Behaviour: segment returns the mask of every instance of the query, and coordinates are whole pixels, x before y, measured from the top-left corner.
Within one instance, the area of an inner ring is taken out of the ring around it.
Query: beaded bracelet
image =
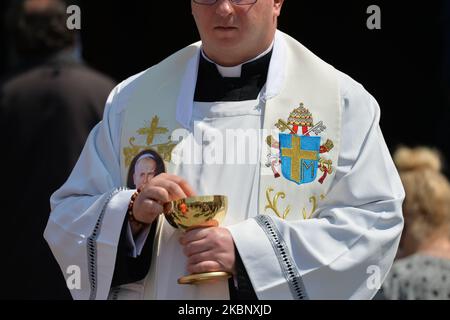
[[[128,207],[127,214],[130,222],[133,223],[138,224],[136,225],[143,226],[147,224],[143,222],[137,220],[134,215],[133,212],[134,203],[141,191],[139,188],[131,197]]]

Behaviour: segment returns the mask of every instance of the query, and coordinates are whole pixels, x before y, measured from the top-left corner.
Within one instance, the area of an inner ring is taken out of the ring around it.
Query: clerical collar
[[[224,77],[241,77],[242,70],[242,66],[245,64],[252,62],[261,58],[266,55],[273,50],[273,47],[274,43],[272,43],[270,47],[256,57],[236,66],[228,67],[222,66],[216,63],[210,59],[208,58],[203,49],[201,51],[202,57],[208,61],[209,62],[215,64],[220,74]]]
[[[257,57],[239,66],[228,68],[224,67],[220,67],[209,59],[203,54],[200,55],[198,74],[194,101],[202,102],[237,101],[252,100],[256,99],[264,86],[267,80],[268,71],[273,50],[273,45],[269,49]],[[232,77],[237,74],[238,69],[240,77]],[[226,70],[223,74],[220,72]]]

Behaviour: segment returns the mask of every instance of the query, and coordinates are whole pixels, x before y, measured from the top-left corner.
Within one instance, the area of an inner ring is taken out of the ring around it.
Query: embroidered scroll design
[[[291,208],[290,206],[286,207],[286,208],[283,214],[281,214],[278,208],[278,202],[279,198],[284,199],[286,198],[286,194],[283,192],[278,192],[272,199],[271,194],[274,190],[273,188],[268,188],[266,191],[266,196],[268,203],[268,205],[266,205],[265,210],[266,211],[269,209],[273,211],[280,218],[284,220],[287,218],[290,212]]]
[[[318,201],[317,196],[314,196],[310,197],[309,201],[312,205],[312,208],[309,215],[307,215],[306,208],[303,208],[302,211],[302,215],[304,220],[308,220],[313,218],[316,212],[318,205]],[[320,197],[321,200],[324,200],[326,196],[322,195]]]
[[[268,210],[272,210],[278,218],[286,220],[289,215],[291,211],[291,205],[287,206],[283,214],[280,211],[278,207],[278,201],[281,197],[282,200],[286,199],[286,194],[283,192],[277,192],[272,198],[272,193],[274,192],[274,188],[270,187],[266,190],[266,198],[268,203],[265,208],[265,213]],[[318,207],[319,200],[322,201],[325,199],[325,195],[321,194],[319,198],[316,196],[311,196],[308,201],[313,205],[308,215],[306,206],[303,208],[300,214],[304,220],[308,220],[314,218]]]

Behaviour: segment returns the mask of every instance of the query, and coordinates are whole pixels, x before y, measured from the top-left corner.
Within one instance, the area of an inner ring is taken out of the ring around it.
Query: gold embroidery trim
[[[160,118],[158,116],[154,116],[151,121],[149,125],[138,129],[136,132],[142,136],[146,136],[146,145],[139,145],[135,144],[137,139],[134,137],[129,138],[129,147],[123,147],[123,153],[125,160],[125,165],[129,167],[134,157],[140,152],[147,149],[151,149],[159,153],[165,162],[171,162],[171,154],[177,143],[172,142],[169,136],[168,142],[161,144],[153,144],[155,136],[168,133],[169,129],[165,127],[159,127]]]
[[[307,215],[306,208],[303,208],[302,213],[304,220],[308,220],[313,218],[315,214],[318,207],[318,201],[317,196],[312,196],[311,198],[310,196],[309,202],[312,203],[313,206],[309,216]],[[322,194],[320,197],[321,202],[322,201],[325,199],[325,195]]]
[[[281,214],[278,208],[278,202],[279,198],[284,199],[286,198],[286,194],[283,192],[277,192],[271,201],[271,194],[274,190],[275,189],[269,187],[266,191],[266,196],[268,203],[268,205],[266,205],[265,210],[266,211],[269,209],[273,211],[280,218],[284,220],[287,218],[290,212],[291,208],[289,205],[285,210],[283,214]]]
[[[287,206],[283,214],[280,211],[278,207],[278,201],[281,197],[281,199],[286,199],[286,194],[283,192],[278,192],[272,197],[274,190],[274,188],[270,187],[266,190],[266,198],[268,203],[265,208],[266,213],[270,208],[280,219],[286,220],[290,213],[291,209],[290,205]],[[312,208],[308,216],[306,208],[303,208],[301,214],[305,220],[313,219],[317,211],[318,205],[319,200],[317,196],[311,196],[308,201],[312,204]],[[320,197],[320,201],[323,201],[325,199],[325,195],[321,194]]]

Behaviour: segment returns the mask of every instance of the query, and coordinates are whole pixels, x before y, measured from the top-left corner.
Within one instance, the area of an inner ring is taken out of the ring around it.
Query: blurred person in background
[[[400,245],[399,258],[394,264],[383,286],[383,294],[385,298],[394,300],[435,299],[450,299],[450,183],[442,173],[442,162],[438,152],[424,147],[411,149],[403,147],[395,153],[394,160],[399,170],[406,193],[406,198],[403,206],[404,212],[405,226]]]
[[[101,119],[104,105],[109,93],[115,85],[111,79],[89,68],[81,61],[76,42],[77,33],[67,28],[66,2],[58,0],[27,0],[13,2],[8,14],[8,32],[14,40],[14,49],[21,64],[20,72],[0,86],[0,98],[1,146],[5,171],[3,187],[8,199],[2,224],[6,230],[2,240],[4,258],[1,265],[5,278],[0,299],[69,299],[70,295],[60,270],[42,236],[48,218],[49,208],[48,198],[66,180],[79,156],[90,131]]]

